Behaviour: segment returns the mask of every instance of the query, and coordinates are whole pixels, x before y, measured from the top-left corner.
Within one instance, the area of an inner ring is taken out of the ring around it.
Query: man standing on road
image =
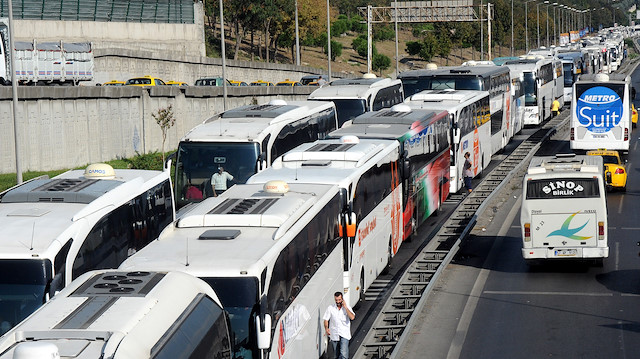
[[[325,330],[330,337],[336,359],[349,359],[349,341],[351,337],[350,325],[351,321],[355,319],[355,315],[353,311],[343,300],[343,296],[341,292],[337,292],[334,294],[335,304],[328,307],[323,317]]]

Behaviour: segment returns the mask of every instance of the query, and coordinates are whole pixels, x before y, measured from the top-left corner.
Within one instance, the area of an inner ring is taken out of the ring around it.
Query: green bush
[[[410,55],[414,56],[419,54],[422,48],[422,43],[418,41],[409,41],[407,42],[406,43],[406,52]]]
[[[162,153],[154,151],[150,153],[145,154],[141,154],[137,153],[136,156],[125,160],[128,164],[128,168],[134,169],[157,170],[162,170],[163,168]]]
[[[350,25],[350,30],[359,33],[366,33],[367,29],[367,25],[365,21],[362,17],[356,15],[351,18]]]
[[[334,40],[331,40],[331,61],[335,61],[336,58],[341,56],[342,54],[342,44]],[[327,54],[327,50],[325,46],[323,53]]]
[[[374,27],[373,32],[373,39],[376,41],[394,40],[395,38],[395,32],[391,25],[387,25],[383,26],[378,26]]]
[[[349,29],[349,25],[347,21],[348,20],[337,20],[331,24],[331,33],[332,37],[336,37],[347,32]]]
[[[372,65],[372,70],[375,71],[379,72],[381,75],[383,70],[385,70],[389,68],[391,64],[391,60],[388,56],[381,54],[375,54],[374,56],[373,54]]]

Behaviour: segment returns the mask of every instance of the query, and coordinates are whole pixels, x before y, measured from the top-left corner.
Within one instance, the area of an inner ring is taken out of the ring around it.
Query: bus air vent
[[[36,180],[26,183],[7,192],[2,198],[2,203],[54,202],[65,203],[80,203],[87,204],[115,188],[124,182],[118,181],[97,179],[75,178],[61,178],[55,179]]]
[[[276,202],[277,202],[278,198],[251,198],[249,199],[227,199],[215,208],[207,213],[209,214],[262,214]]]
[[[306,152],[343,152],[348,150],[356,144],[326,144],[322,143],[313,146],[306,150]]]

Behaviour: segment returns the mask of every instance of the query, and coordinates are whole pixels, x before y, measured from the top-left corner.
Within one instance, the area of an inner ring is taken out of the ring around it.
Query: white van
[[[571,154],[551,156],[534,157],[524,178],[521,214],[521,224],[523,243],[522,254],[525,260],[530,263],[536,260],[559,259],[594,259],[597,265],[602,265],[603,259],[608,257],[607,214],[606,195],[602,172],[603,168],[602,158],[598,156],[578,156]]]

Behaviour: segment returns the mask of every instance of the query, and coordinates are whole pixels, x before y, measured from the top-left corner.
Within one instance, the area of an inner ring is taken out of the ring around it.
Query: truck
[[[76,85],[81,81],[93,81],[94,65],[91,42],[66,42],[60,41],[52,42],[24,41],[14,41],[15,63],[12,67],[10,53],[5,50],[9,48],[9,27],[7,18],[0,18],[0,76],[0,85],[11,85],[11,72],[14,68],[17,82],[22,85]]]

